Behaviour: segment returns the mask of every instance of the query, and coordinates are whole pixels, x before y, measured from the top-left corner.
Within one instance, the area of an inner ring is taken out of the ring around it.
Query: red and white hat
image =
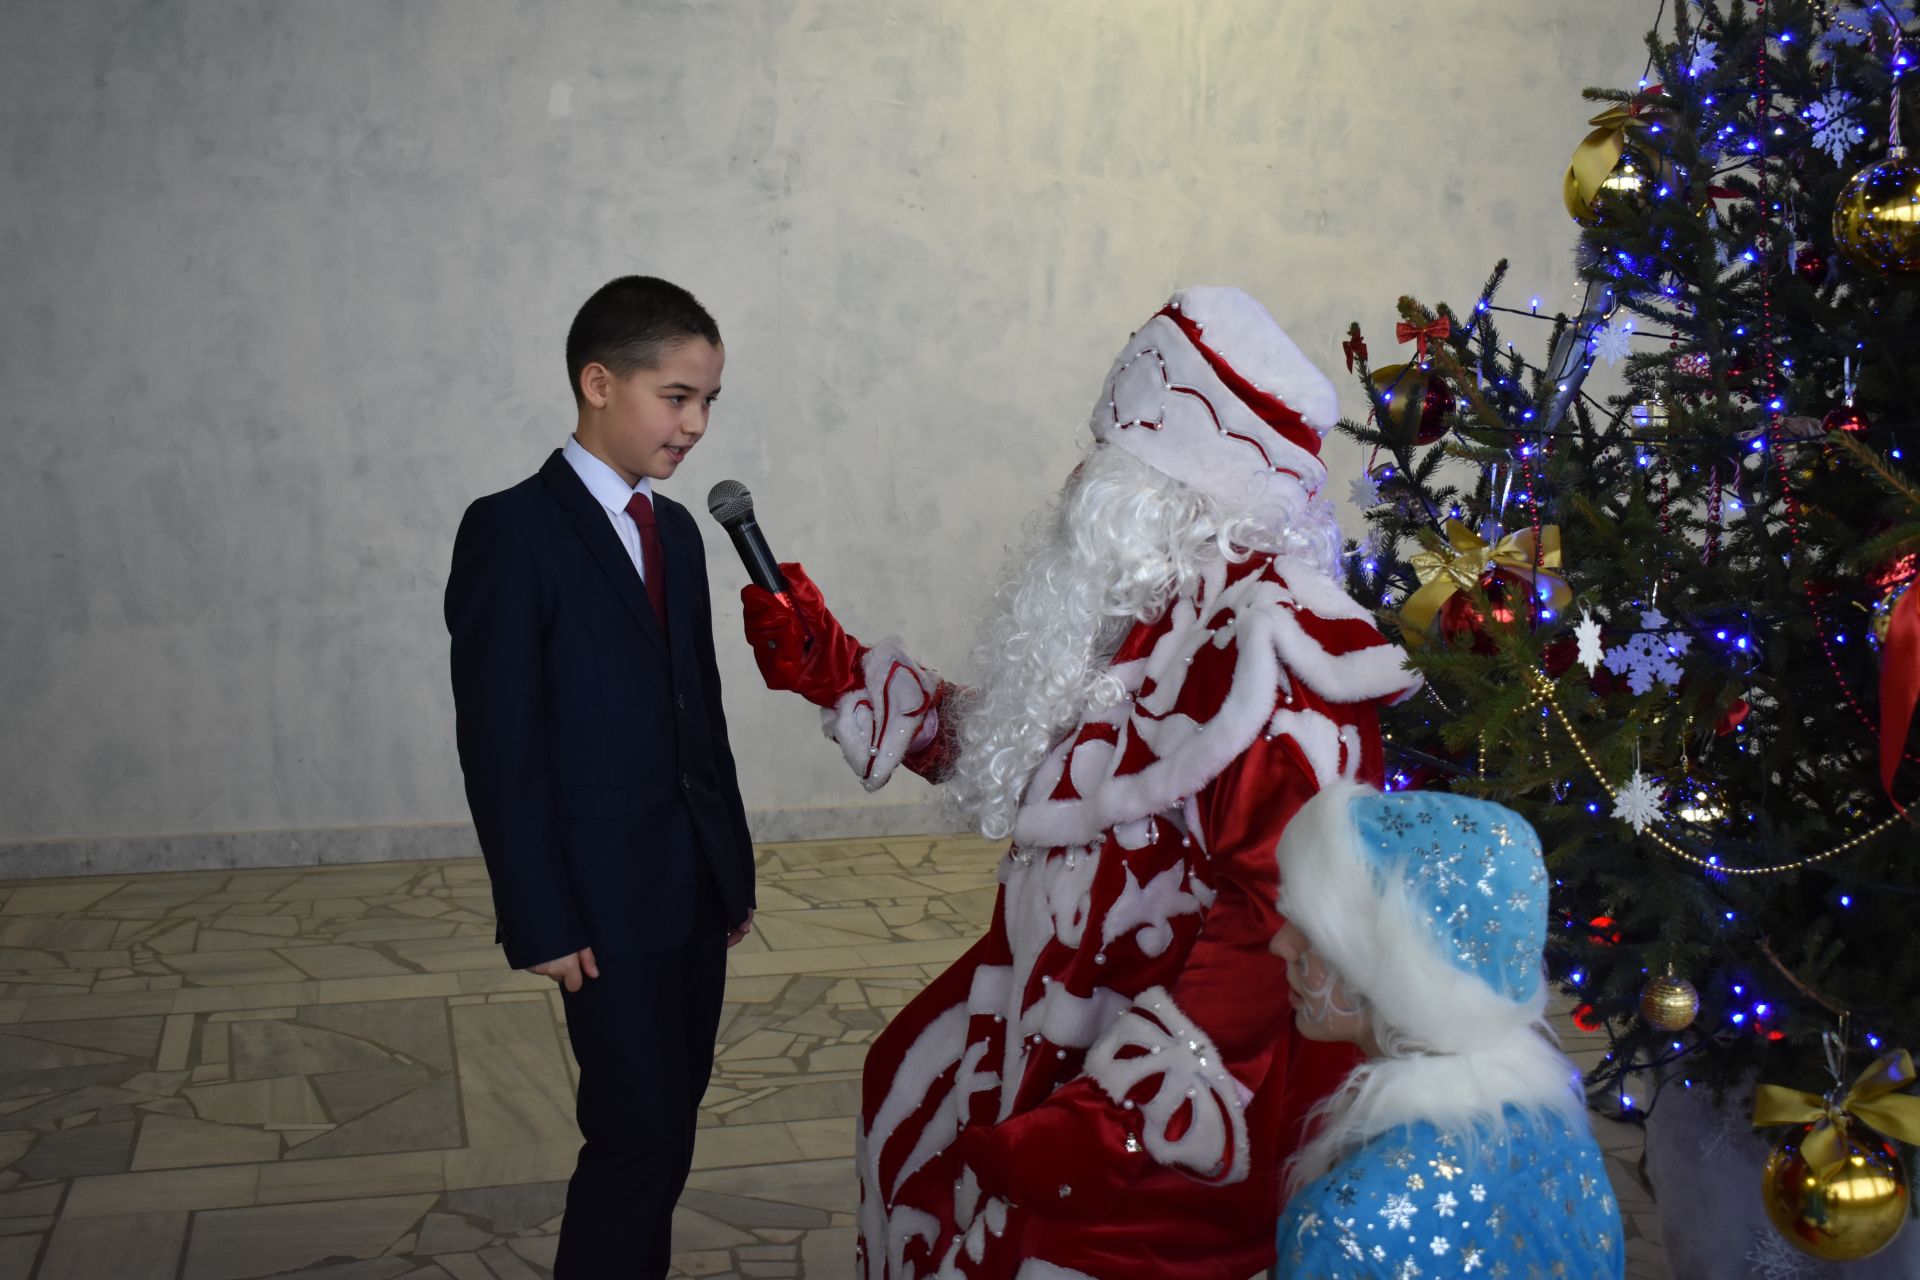
[[[1292,342],[1260,303],[1238,288],[1206,285],[1176,292],[1164,308],[1135,333],[1111,369],[1090,423],[1096,440],[1123,448],[1162,472],[1278,529],[1298,520],[1308,500],[1322,488],[1328,475],[1318,456],[1322,439],[1338,417],[1334,386]]]

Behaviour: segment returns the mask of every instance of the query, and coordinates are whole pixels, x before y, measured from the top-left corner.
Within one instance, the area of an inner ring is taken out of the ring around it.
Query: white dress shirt
[[[637,525],[625,509],[632,495],[639,492],[652,504],[650,479],[642,476],[637,485],[631,487],[606,463],[586,450],[575,437],[569,436],[562,454],[592,495],[605,511],[643,584],[645,579],[642,547]]]

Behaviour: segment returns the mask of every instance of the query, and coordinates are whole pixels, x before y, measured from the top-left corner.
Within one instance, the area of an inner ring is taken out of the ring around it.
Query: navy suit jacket
[[[730,924],[745,920],[754,903],[752,847],[725,728],[701,535],[686,507],[654,494],[665,568],[668,625],[662,633],[639,575],[602,508],[557,449],[533,478],[472,503],[459,526],[445,600],[460,757],[468,800],[491,880],[501,940],[511,965],[526,968],[592,946],[598,959],[677,948],[689,938],[704,875]]]

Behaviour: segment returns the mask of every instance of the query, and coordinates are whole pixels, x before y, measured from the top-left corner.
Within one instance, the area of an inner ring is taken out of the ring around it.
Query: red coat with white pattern
[[[1417,679],[1341,588],[1304,563],[1262,555],[1216,568],[1158,621],[1136,626],[1111,662],[1129,696],[1113,707],[1090,713],[1037,770],[1000,872],[1001,890],[988,934],[898,1015],[867,1056],[858,1149],[862,1280],[1172,1276],[1243,1280],[1271,1264],[1283,1169],[1307,1112],[1357,1061],[1350,1047],[1310,1044],[1294,1032],[1283,963],[1268,950],[1279,925],[1274,846],[1293,812],[1336,775],[1378,781],[1382,766],[1376,708],[1416,688]],[[867,715],[865,737],[878,746],[913,733]]]

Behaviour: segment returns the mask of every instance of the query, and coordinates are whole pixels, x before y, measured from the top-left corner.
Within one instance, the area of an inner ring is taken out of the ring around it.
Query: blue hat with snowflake
[[[1278,905],[1355,993],[1397,1030],[1443,1052],[1468,1052],[1481,1042],[1539,1018],[1546,996],[1543,966],[1548,887],[1538,837],[1526,820],[1490,801],[1438,792],[1382,792],[1345,782],[1325,789],[1295,815],[1278,847],[1281,887]]]

